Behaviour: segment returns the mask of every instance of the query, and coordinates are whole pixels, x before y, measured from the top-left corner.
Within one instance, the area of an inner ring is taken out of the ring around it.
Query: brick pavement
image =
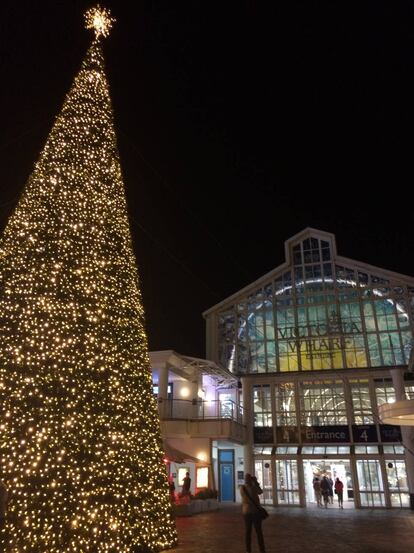
[[[339,510],[335,505],[327,509],[275,508],[268,508],[270,516],[263,524],[264,533],[267,553],[414,553],[414,512],[407,510]],[[188,517],[177,518],[177,527],[180,545],[169,553],[245,553],[243,536],[244,530],[240,506],[222,506],[218,512],[203,513]],[[256,538],[253,530],[252,553],[258,553]]]

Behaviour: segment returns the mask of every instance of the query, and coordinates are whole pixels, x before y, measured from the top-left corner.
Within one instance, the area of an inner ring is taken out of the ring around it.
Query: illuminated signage
[[[334,426],[314,426],[302,428],[302,441],[305,443],[345,443],[350,442],[350,435],[348,426],[342,425],[338,425]]]
[[[348,345],[352,345],[351,341],[347,340],[346,335],[360,334],[361,330],[355,322],[340,321],[335,311],[332,311],[329,320],[325,323],[320,323],[309,325],[294,326],[278,328],[277,333],[278,339],[283,340],[287,340],[288,350],[293,353],[297,351],[298,345],[307,358],[315,357],[315,355],[323,357],[324,353],[328,358],[333,350],[346,349]]]

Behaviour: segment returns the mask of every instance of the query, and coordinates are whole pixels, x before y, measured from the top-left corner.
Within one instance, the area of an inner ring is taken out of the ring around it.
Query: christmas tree
[[[38,553],[101,552],[125,553],[163,550],[176,543],[176,533],[169,500],[166,470],[163,460],[158,414],[153,394],[143,310],[127,215],[127,209],[113,122],[113,117],[100,40],[108,31],[112,20],[108,11],[98,8],[87,11],[87,25],[95,29],[95,38],[67,96],[29,181],[0,241],[0,476],[6,483],[10,496],[6,527],[1,533],[1,551]]]

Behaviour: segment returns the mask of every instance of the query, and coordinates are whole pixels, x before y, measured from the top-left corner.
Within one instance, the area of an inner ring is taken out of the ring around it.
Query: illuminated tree
[[[0,550],[12,553],[32,552],[41,553],[158,551],[176,544],[176,533],[171,511],[157,409],[153,396],[143,309],[129,228],[126,203],[113,123],[113,117],[100,40],[107,33],[111,21],[107,12],[98,8],[87,13],[88,27],[94,27],[96,36],[51,131],[45,146],[0,242],[0,476],[8,486],[10,499],[6,529],[1,534]]]

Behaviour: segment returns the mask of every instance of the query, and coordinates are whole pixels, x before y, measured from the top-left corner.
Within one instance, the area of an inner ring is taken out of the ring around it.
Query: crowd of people
[[[329,475],[325,474],[321,478],[315,474],[313,481],[313,487],[317,506],[328,508],[328,505],[334,503],[334,493],[337,495],[339,508],[343,509],[343,490],[344,486],[339,477],[336,477],[335,483]]]

